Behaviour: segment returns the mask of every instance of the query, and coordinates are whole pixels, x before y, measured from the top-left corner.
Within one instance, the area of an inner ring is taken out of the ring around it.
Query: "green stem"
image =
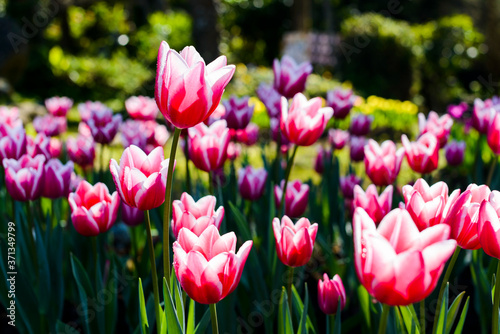
[[[389,305],[383,304],[383,308],[382,312],[381,319],[379,326],[378,333],[381,334],[385,334],[386,332],[386,330],[388,318],[390,307]]]
[[[274,165],[275,171],[275,181],[278,185],[279,184],[281,180],[280,179],[281,159],[281,131],[278,125],[278,130],[276,145],[277,145],[275,163],[275,167]]]
[[[105,145],[103,144],[101,144],[100,159],[99,179],[99,181],[103,182],[104,172],[104,151]]]
[[[160,308],[159,310],[160,304],[158,288],[158,279],[156,266],[154,246],[152,237],[149,210],[145,210],[146,222],[146,228],[148,240],[149,251],[150,259],[152,274],[152,280],[154,296],[155,312],[157,333],[160,334],[161,329]]]
[[[166,185],[165,198],[164,208],[163,227],[163,254],[164,276],[166,279],[168,287],[170,288],[170,244],[169,240],[170,224],[170,211],[172,206],[171,201],[171,195],[173,175],[174,161],[181,129],[175,127],[174,135],[171,148],[170,155]]]
[[[328,314],[326,320],[326,332],[327,334],[331,334],[334,333],[335,325],[335,314]]]
[[[495,155],[493,159],[493,161],[490,167],[490,169],[488,175],[486,184],[489,186],[491,186],[491,182],[492,180],[495,168],[496,168],[498,157]]]
[[[27,212],[28,230],[28,235],[29,235],[31,251],[33,259],[36,264],[38,264],[37,258],[36,245],[35,240],[33,234],[35,231],[34,223],[34,219],[33,215],[34,211],[32,204],[32,201],[28,200],[30,201],[27,201],[28,208]]]
[[[457,246],[447,267],[447,269],[443,278],[442,282],[438,296],[436,311],[434,319],[433,330],[433,334],[436,330],[439,317],[441,308],[442,300],[446,286],[456,261],[458,258],[461,248],[462,247]]]
[[[290,314],[293,314],[292,305],[292,290],[294,271],[294,267],[289,267],[288,275],[289,274],[287,285],[288,305],[289,306]]]
[[[189,139],[187,135],[186,134],[184,140],[185,138],[184,152],[186,164],[186,184],[187,192],[190,194],[192,194],[191,178],[190,174],[189,163],[189,150],[188,152]]]
[[[209,194],[214,194],[213,179],[214,178],[213,171],[210,171],[208,174],[208,182]]]
[[[499,282],[500,272],[500,258],[498,261],[497,268],[495,286],[495,290],[494,301],[492,319],[492,333],[497,334],[499,330],[499,315],[500,295],[500,291],[499,284],[496,284]]]
[[[216,304],[214,303],[215,304],[210,304],[209,309],[210,307],[211,318],[212,328],[212,332],[213,334],[217,334],[219,333],[218,326],[217,315]]]
[[[420,327],[423,332],[424,333],[425,333],[426,319],[425,314],[426,316],[425,301],[425,297],[424,299],[420,301]],[[439,306],[438,307],[439,309]]]
[[[293,151],[292,156],[288,159],[285,174],[285,181],[283,189],[281,201],[280,205],[280,209],[282,209],[282,213],[284,214],[285,210],[285,204],[286,192],[290,174],[294,161],[298,147],[299,146],[295,145]]]

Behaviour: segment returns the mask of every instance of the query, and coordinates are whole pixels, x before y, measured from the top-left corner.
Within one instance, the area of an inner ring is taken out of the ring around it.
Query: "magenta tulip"
[[[465,102],[461,102],[460,104],[456,105],[449,105],[447,108],[447,113],[451,116],[456,119],[461,119],[463,115],[468,108],[468,104]]]
[[[498,111],[498,106],[494,104],[492,100],[490,99],[483,101],[478,98],[477,97],[474,101],[472,116],[472,125],[479,133],[486,134],[488,133],[489,126],[492,119]]]
[[[92,166],[94,162],[95,156],[95,143],[92,137],[86,137],[82,135],[78,135],[77,137],[69,137],[66,142],[66,145],[68,156],[73,162],[80,166],[84,168],[88,166]]]
[[[447,161],[450,166],[457,166],[461,164],[462,163],[464,159],[465,151],[466,146],[464,141],[457,141],[453,140],[449,142],[448,143],[444,148],[445,152],[445,157]]]
[[[354,187],[357,185],[361,185],[362,180],[355,175],[354,174],[350,174],[350,175],[340,177],[340,188],[344,198],[347,199],[353,199],[354,197]]]
[[[55,117],[66,117],[67,112],[70,110],[73,105],[73,100],[67,97],[60,97],[56,96],[45,100],[45,106],[49,113],[50,114]]]
[[[238,142],[246,145],[247,146],[251,146],[255,144],[258,140],[259,136],[259,126],[254,123],[249,123],[244,129],[232,130],[232,129],[229,131],[233,133],[232,137]]]
[[[371,124],[373,120],[373,116],[366,115],[362,114],[352,115],[349,130],[350,134],[356,136],[366,136],[370,131]]]
[[[7,127],[12,128],[20,126],[22,127],[22,121],[19,116],[19,108],[15,107],[0,106],[0,134],[2,134],[3,136],[2,129],[3,127]]]
[[[254,109],[254,105],[249,104],[249,97],[245,96],[241,98],[237,98],[234,94],[229,100],[223,101],[224,106],[226,111],[223,118],[227,121],[228,128],[233,129],[244,129],[249,123],[253,115]]]
[[[340,297],[340,306],[342,310],[345,306],[346,302],[346,295],[344,287],[342,280],[339,275],[335,275],[331,280],[325,272],[323,275],[323,280],[320,279],[318,282],[318,303],[320,308],[323,313],[328,314],[336,314],[338,310],[339,302]]]
[[[426,120],[425,116],[421,113],[418,114],[419,124],[419,131],[421,135],[426,133],[430,133],[434,135],[437,139],[441,148],[445,146],[448,140],[452,125],[453,125],[453,120],[447,113],[440,117],[436,112],[430,111]]]
[[[188,130],[189,138],[189,156],[191,160],[197,168],[207,172],[213,171],[221,167],[224,163],[227,157],[227,150],[230,138],[228,129],[225,120],[220,120],[215,122],[209,127],[202,123],[196,125]]]
[[[256,92],[258,97],[262,101],[266,108],[268,114],[270,118],[281,118],[281,98],[282,96],[277,90],[276,91],[272,85],[260,84]]]
[[[482,201],[479,209],[478,218],[478,223],[477,225],[480,244],[486,254],[487,254],[500,260],[500,221],[499,217],[500,209],[500,193],[497,191],[493,191],[489,197],[489,201],[487,200]]]
[[[359,279],[362,284],[372,296],[380,302],[394,306],[399,305],[403,306],[418,302],[429,296],[437,284],[445,264],[454,251],[457,244],[455,240],[448,240],[450,232],[449,226],[442,224],[433,226],[423,231],[419,232],[408,212],[400,209],[395,209],[385,216],[377,228],[374,222],[362,208],[356,208],[353,220],[354,254],[356,271]]]
[[[331,150],[327,150],[325,149],[321,146],[319,146],[318,151],[318,152],[315,159],[314,166],[315,171],[319,174],[323,174],[325,166],[326,161],[332,161],[332,154]]]
[[[329,106],[333,108],[334,112],[333,117],[337,119],[344,119],[348,115],[354,104],[357,97],[352,93],[354,92],[350,89],[337,88],[327,92],[327,96],[326,103]]]
[[[273,218],[273,227],[276,249],[278,256],[282,263],[291,267],[299,267],[305,265],[311,259],[314,244],[318,229],[318,225],[315,223],[311,225],[310,221],[306,218],[301,218],[294,224],[289,217],[286,215],[282,217],[281,222],[280,222],[279,218]]]
[[[218,230],[223,219],[225,211],[221,205],[215,212],[216,200],[215,196],[206,196],[201,198],[196,202],[188,193],[184,192],[181,196],[180,200],[174,200],[172,204],[172,228],[175,239],[177,238],[180,230],[183,228],[187,228],[197,236],[200,236],[205,229],[210,225],[214,225]]]
[[[79,185],[75,192],[69,194],[68,200],[71,210],[71,217],[74,228],[79,233],[85,236],[95,236],[101,233],[108,231],[114,223],[117,217],[120,200],[116,191],[111,196],[107,187],[104,183],[98,183],[93,186],[84,179]]]
[[[121,124],[120,129],[121,141],[124,148],[134,145],[140,148],[144,151],[146,150],[146,146],[148,138],[148,133],[145,128],[142,121],[138,121],[133,119],[129,119]]]
[[[33,125],[37,133],[42,133],[50,137],[59,135],[63,133],[67,130],[67,123],[65,117],[55,117],[49,114],[44,116],[37,116],[33,121]]]
[[[20,124],[14,127],[4,127],[0,133],[0,159],[18,159],[27,152],[27,139],[25,130],[22,124]],[[4,133],[1,132],[5,131]]]
[[[241,168],[238,172],[238,186],[240,195],[245,199],[249,200],[254,201],[258,199],[263,195],[268,174],[264,168],[255,169],[251,166],[244,167],[246,168]]]
[[[5,184],[8,192],[13,199],[19,201],[25,201],[38,199],[41,195],[44,183],[44,169],[45,157],[42,155],[38,155],[32,158],[28,155],[24,155],[18,159],[3,159],[3,166],[5,169]]]
[[[365,137],[350,136],[350,157],[352,161],[357,162],[363,161],[365,157],[365,147],[367,143],[367,141]]]
[[[232,232],[225,234],[221,236],[215,226],[209,225],[199,237],[188,229],[184,228],[180,230],[177,241],[173,245],[175,274],[183,289],[191,299],[199,303],[206,304],[213,304],[218,302],[235,290],[240,280],[244,266],[252,246],[253,241],[245,241],[236,254],[236,235]]]
[[[122,200],[130,206],[135,207],[143,211],[150,210],[159,206],[165,201],[165,193],[167,172],[169,159],[164,159],[163,147],[156,147],[148,156],[137,146],[133,145],[124,150],[119,164],[112,158],[110,162],[110,170],[117,190]]]
[[[402,135],[402,142],[405,149],[406,157],[411,169],[418,173],[425,174],[432,172],[438,167],[439,149],[439,144],[437,139],[432,133],[425,133],[416,140],[418,141],[410,143],[406,135]]]
[[[273,63],[274,79],[274,88],[282,95],[287,98],[292,98],[298,93],[302,93],[305,89],[307,78],[312,72],[313,68],[309,62],[305,62],[298,64],[289,56],[285,55],[281,60],[275,59]]]
[[[353,207],[355,208],[360,207],[364,209],[377,226],[391,209],[392,205],[393,187],[394,186],[390,185],[379,195],[376,186],[373,184],[369,185],[365,193],[359,185],[355,184],[353,192],[354,194]]]
[[[309,185],[303,183],[299,180],[295,180],[289,182],[287,186],[285,198],[285,214],[290,217],[298,217],[302,215],[305,211],[307,207],[308,202],[309,190]],[[274,191],[276,207],[281,207],[281,202],[283,191],[284,184],[284,180],[282,180],[280,185],[275,185]]]
[[[93,114],[107,114],[111,112],[111,111],[107,106],[102,103],[98,101],[92,102],[94,101],[86,101],[85,103],[81,103],[78,105],[78,109],[82,122],[88,122],[93,116]]]
[[[241,145],[239,143],[235,143],[231,141],[230,143],[229,141],[227,152],[227,156],[229,160],[233,161],[239,157],[241,153],[242,149]]]
[[[91,110],[91,114],[90,118],[86,122],[91,131],[92,135],[94,139],[97,143],[105,144],[109,144],[113,140],[119,129],[120,125],[122,121],[122,117],[120,114],[114,115],[111,109],[107,108],[100,108],[102,109]]]
[[[122,200],[121,205],[121,214],[122,220],[126,225],[131,226],[135,226],[139,225],[143,223],[145,218],[145,214],[144,211],[134,207],[128,205],[124,202]]]
[[[339,150],[343,148],[349,140],[349,132],[338,129],[330,129],[328,132],[329,142],[335,150]]]
[[[70,161],[64,164],[58,159],[52,159],[45,163],[44,170],[44,182],[42,192],[42,196],[48,198],[54,199],[62,197],[67,197],[70,192],[71,177],[73,170],[73,163],[74,162]]]
[[[157,105],[155,99],[149,97],[143,96],[132,96],[125,101],[125,107],[128,113],[133,119],[146,121],[151,120],[155,120],[159,110]]]
[[[364,161],[366,173],[367,175],[374,184],[378,186],[385,186],[394,183],[399,173],[404,155],[404,148],[397,149],[393,141],[387,140],[380,145],[375,141],[369,138],[367,145],[364,146]]]

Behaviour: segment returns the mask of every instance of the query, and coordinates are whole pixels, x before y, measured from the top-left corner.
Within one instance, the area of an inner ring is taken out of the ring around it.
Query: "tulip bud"
[[[46,108],[51,115],[55,117],[66,117],[67,112],[70,110],[73,105],[73,100],[69,98],[65,97],[60,97],[56,96],[45,100],[45,104]]]
[[[125,107],[129,115],[134,119],[146,121],[151,120],[155,120],[159,110],[154,99],[149,97],[141,96],[132,96],[125,101]]]
[[[359,207],[363,208],[374,222],[377,226],[385,215],[391,210],[392,204],[393,186],[389,185],[379,196],[376,186],[373,184],[369,186],[365,193],[360,186],[356,184],[354,187],[354,199],[353,204],[354,208]]]
[[[329,142],[335,150],[339,150],[343,148],[349,139],[349,132],[337,129],[330,129],[328,132],[329,138]]]
[[[307,207],[309,191],[309,186],[306,184],[302,184],[301,180],[295,180],[288,183],[286,191],[285,200],[285,215],[292,217],[298,217],[302,215],[305,211]],[[283,179],[280,186],[276,185],[274,191],[276,207],[280,207],[283,191],[284,183]]]
[[[263,168],[255,169],[251,166],[247,166],[246,168],[241,168],[238,172],[238,186],[240,194],[242,198],[254,201],[258,199],[262,196],[264,191],[267,178],[267,171]]]
[[[204,124],[200,124],[188,129],[189,137],[189,157],[196,167],[207,172],[213,171],[222,167],[227,157],[227,148],[229,144],[229,129],[227,128],[225,120],[215,121],[209,128]]]
[[[228,128],[233,129],[244,129],[249,123],[253,115],[254,109],[254,105],[250,105],[248,96],[243,97],[240,99],[233,95],[229,100],[223,102],[226,111],[223,118],[227,121]]]
[[[422,113],[418,113],[419,125],[419,130],[421,135],[425,133],[430,133],[434,135],[437,139],[440,147],[444,147],[448,140],[452,125],[453,125],[453,119],[447,114],[439,117],[437,113],[433,111],[431,111],[428,116],[427,121]]]
[[[464,160],[465,150],[466,146],[464,141],[459,141],[459,142],[452,140],[445,147],[445,156],[447,161],[450,166],[456,166],[460,165],[463,161]]]
[[[438,167],[439,149],[439,144],[437,139],[432,133],[425,133],[415,142],[410,143],[406,135],[402,135],[402,142],[405,149],[406,157],[411,169],[418,173],[425,174],[432,172]]]
[[[394,183],[399,173],[404,154],[404,148],[396,149],[396,146],[393,141],[387,140],[380,145],[372,139],[369,139],[367,144],[364,148],[364,159],[366,174],[375,185],[380,186],[386,186]]]
[[[42,196],[48,198],[54,199],[62,197],[67,197],[70,192],[71,177],[73,170],[73,162],[69,161],[64,166],[61,161],[57,159],[52,159],[45,163],[44,170],[44,183],[42,191]]]
[[[339,275],[335,275],[331,280],[326,273],[323,276],[323,280],[320,279],[318,282],[318,302],[319,306],[323,313],[328,314],[333,314],[337,313],[339,304],[338,303],[340,297],[340,306],[342,310],[345,306],[346,302],[346,295],[344,287],[341,279]]]
[[[300,64],[297,64],[294,59],[289,56],[285,55],[280,62],[277,58],[273,61],[274,81],[274,88],[282,95],[287,98],[293,98],[296,94],[304,92],[307,78],[311,74],[313,69],[311,64],[308,62],[304,62]]]
[[[362,114],[352,115],[349,130],[350,134],[356,136],[366,136],[370,131],[371,124],[373,120],[373,116],[370,116]]]
[[[8,192],[13,199],[19,201],[25,201],[38,199],[41,195],[44,181],[44,169],[45,157],[42,155],[37,155],[33,157],[25,154],[18,159],[3,159],[3,165],[5,169],[5,183]]]
[[[334,112],[333,117],[337,119],[344,119],[348,115],[354,104],[356,97],[351,89],[345,89],[337,88],[327,92],[327,100],[326,104],[333,108]]]
[[[299,267],[305,265],[311,258],[318,227],[319,226],[315,223],[311,225],[309,220],[306,218],[300,218],[295,225],[287,215],[282,217],[281,224],[279,218],[273,218],[273,228],[277,253],[280,260],[286,265],[292,267]]]

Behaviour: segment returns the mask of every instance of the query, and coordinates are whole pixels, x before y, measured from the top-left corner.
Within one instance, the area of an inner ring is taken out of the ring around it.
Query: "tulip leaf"
[[[239,231],[241,234],[243,239],[246,240],[252,240],[252,238],[248,223],[246,219],[238,208],[230,201],[229,200],[229,205],[232,212],[235,217],[235,221],[236,221]]]
[[[187,323],[186,334],[194,334],[195,326],[195,303],[193,299],[190,299],[189,306]]]
[[[106,290],[111,294],[111,301],[105,305],[105,310],[106,320],[105,333],[115,333],[116,324],[117,320],[118,296],[117,289],[117,280],[113,277],[107,280],[106,286]],[[115,273],[116,267],[116,261],[114,257],[110,260],[110,266],[109,273]]]
[[[470,297],[467,297],[466,301],[463,308],[459,321],[454,332],[456,334],[461,334],[462,332],[468,310],[469,302]]]
[[[143,334],[149,334],[149,327],[145,301],[141,278],[139,278],[139,311],[140,326],[141,332]]]
[[[79,334],[78,330],[77,330],[71,326],[62,322],[59,320],[57,320],[55,325],[56,331],[56,333],[75,334]]]
[[[281,297],[279,302],[278,321],[278,334],[285,334],[294,333],[293,329],[292,320],[288,304],[287,294],[284,287],[282,287],[282,292]]]
[[[454,300],[448,310],[448,316],[446,324],[446,332],[447,334],[451,332],[452,327],[458,314],[458,311],[460,307],[463,298],[465,294],[465,291],[464,291],[458,295]]]
[[[337,312],[335,316],[335,323],[334,330],[334,334],[341,334],[341,299],[339,295],[338,301]]]
[[[169,288],[165,277],[163,280],[163,292],[164,298],[165,314],[167,322],[168,330],[169,333],[179,334],[183,333],[174,305],[172,298],[171,292]]]
[[[171,274],[172,278],[172,285],[175,302],[175,306],[177,314],[177,319],[178,317],[181,327],[181,328],[184,333],[185,325],[184,326],[185,319],[184,308],[184,304],[182,296],[182,291],[178,281],[175,273],[175,269],[173,269]]]
[[[51,260],[49,264],[51,273],[51,290],[53,303],[51,307],[54,319],[61,319],[64,302],[65,281],[62,268],[64,251],[63,250],[63,243],[62,228],[58,223],[53,230],[50,241],[46,241],[49,243],[49,253],[48,255]]]
[[[370,301],[370,296],[367,290],[361,285],[359,285],[357,289],[359,299],[361,308],[365,319],[366,324],[368,328],[372,328],[371,325],[371,321],[370,306],[371,302]]]
[[[416,333],[416,334],[420,333],[420,329],[419,322],[414,309],[413,305],[408,305],[410,306],[399,306],[399,309],[404,326],[408,332],[409,333]]]
[[[294,305],[297,305],[297,308],[301,316],[298,329],[298,334],[303,334],[307,333],[306,326],[307,318],[307,314],[309,299],[308,291],[307,287],[307,283],[305,283],[305,297],[304,304],[302,305],[297,304],[299,303],[294,303]],[[295,299],[295,294],[293,295],[294,299]]]
[[[99,255],[97,252],[97,260],[92,261],[92,264],[95,265],[95,281],[96,297],[101,293],[104,291],[102,271],[100,265]],[[105,334],[106,315],[105,311],[101,309],[95,313],[97,313],[97,319],[99,331],[101,334]],[[98,262],[94,264],[94,261]]]
[[[86,334],[95,333],[95,331],[91,331],[90,326],[90,322],[94,316],[90,316],[88,308],[88,300],[89,296],[92,297],[95,295],[87,273],[83,267],[80,261],[72,254],[70,255],[72,271],[74,276],[77,283],[78,291],[80,298],[80,304],[82,308],[83,314],[83,321]]]
[[[44,245],[43,240],[42,233],[39,227],[39,224],[35,224],[35,239],[37,255],[38,267],[38,307],[39,311],[42,315],[46,316],[49,309],[50,304],[51,286],[50,270],[47,255],[46,249]]]
[[[298,305],[299,314],[303,314],[304,305],[303,304],[298,292],[295,287],[296,286],[292,285],[292,289],[293,299],[294,305]],[[307,329],[313,333],[316,333],[315,329],[309,316],[308,314],[306,319],[306,323]],[[307,287],[306,289],[306,296],[308,300],[308,296]],[[307,299],[306,302],[307,304]],[[307,314],[307,310],[306,313]]]
[[[211,316],[209,308],[208,307],[202,318],[198,324],[195,329],[194,334],[198,334],[205,333],[208,326],[210,322]]]
[[[440,312],[438,320],[438,323],[436,327],[436,332],[434,333],[446,333],[446,327],[448,311],[448,307],[449,287],[449,282],[447,282],[443,295],[442,303],[440,306]]]

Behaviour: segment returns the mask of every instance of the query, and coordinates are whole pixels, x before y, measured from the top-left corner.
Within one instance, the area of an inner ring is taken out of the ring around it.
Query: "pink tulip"
[[[227,150],[229,143],[229,129],[227,128],[225,120],[220,120],[215,122],[209,127],[202,123],[188,129],[189,139],[189,156],[196,167],[204,171],[209,172],[220,168],[224,163],[227,157]]]
[[[192,127],[204,121],[218,106],[225,88],[232,77],[235,70],[235,65],[226,66],[227,60],[225,56],[221,56],[206,66],[203,59],[193,46],[185,47],[180,54],[171,48],[164,40],[160,46],[158,56],[155,90],[155,98],[158,106],[164,117],[176,127],[182,129]]]
[[[416,140],[418,141],[410,143],[406,135],[402,135],[402,142],[405,149],[406,157],[411,169],[418,173],[425,174],[430,173],[438,167],[439,149],[439,144],[437,139],[432,133],[425,133]]]
[[[215,212],[216,201],[216,197],[211,195],[203,197],[196,201],[187,193],[185,191],[181,196],[180,200],[174,200],[172,204],[172,230],[175,238],[177,238],[180,230],[183,228],[187,228],[197,236],[200,236],[205,229],[210,225],[214,225],[218,230],[224,217],[225,210],[221,205]]]
[[[308,263],[312,255],[313,248],[318,228],[318,225],[315,223],[311,225],[310,221],[306,218],[300,218],[294,225],[289,217],[286,215],[281,218],[281,224],[279,218],[273,218],[273,228],[275,239],[276,250],[279,258],[283,264],[292,267],[299,267]]]
[[[33,158],[26,154],[17,159],[3,159],[3,165],[5,169],[5,184],[8,192],[13,199],[19,201],[25,201],[38,199],[41,195],[43,189],[44,177],[44,169],[45,157],[42,155],[38,155]]]
[[[231,141],[230,143],[229,141],[227,152],[227,156],[229,160],[233,161],[239,157],[241,153],[242,148],[240,144],[239,143],[235,143]]]
[[[56,96],[45,100],[45,104],[46,108],[51,115],[55,117],[66,117],[67,113],[71,108],[73,105],[73,100],[67,97],[60,97]]]
[[[224,118],[227,122],[228,128],[233,129],[244,129],[249,123],[253,115],[254,109],[254,105],[249,105],[249,97],[247,96],[241,98],[237,98],[236,96],[232,95],[229,100],[223,101],[226,110]]]
[[[418,302],[429,296],[437,284],[445,264],[455,250],[456,240],[447,240],[450,233],[449,226],[441,224],[430,227],[420,233],[406,210],[394,209],[386,215],[377,228],[374,222],[362,208],[357,208],[354,214],[353,222],[354,254],[356,271],[359,279],[368,292],[379,302],[393,306],[399,305],[403,306]]]
[[[31,156],[31,157],[35,157],[36,155],[41,154],[45,156],[46,160],[49,160],[53,158],[57,158],[61,152],[62,146],[61,142],[56,138],[51,138],[46,136],[42,133],[39,133],[35,138],[27,137],[27,154]]]
[[[339,150],[343,148],[349,140],[349,132],[338,129],[331,129],[328,131],[329,141],[329,142],[335,150]]]
[[[245,199],[249,200],[254,201],[258,199],[263,195],[265,188],[267,178],[268,174],[264,168],[255,169],[249,165],[248,167],[242,168],[238,171],[238,186],[240,195]]]
[[[93,186],[84,179],[79,185],[75,192],[69,194],[68,200],[71,210],[71,217],[74,228],[79,233],[85,236],[96,236],[109,230],[116,220],[120,201],[116,190],[111,196],[107,187],[104,183],[98,183]]]
[[[42,196],[48,198],[54,199],[62,197],[67,197],[70,192],[71,177],[73,170],[73,163],[74,162],[70,161],[63,165],[59,159],[52,159],[45,163],[44,170],[44,181],[42,189]]]
[[[282,112],[280,124],[281,130],[291,143],[301,146],[309,146],[315,143],[322,134],[328,121],[332,116],[333,112],[332,108],[328,107],[322,108],[322,100],[318,97],[308,100],[302,93],[298,93],[293,99],[290,109],[288,109],[288,100],[282,96]]]
[[[272,85],[260,84],[256,92],[258,97],[262,101],[266,108],[268,114],[270,118],[281,118],[281,99],[282,95],[277,91],[276,91]]]
[[[232,232],[220,236],[219,232],[215,226],[209,225],[199,237],[188,229],[182,228],[179,233],[177,241],[173,243],[175,273],[184,291],[196,302],[204,304],[213,304],[218,302],[235,290],[240,280],[243,269],[253,243],[252,241],[245,241],[236,254],[236,235]]]
[[[4,134],[0,133],[0,159],[18,159],[27,152],[27,139],[25,130],[22,124],[11,128],[9,127],[5,127],[2,129],[6,132]]]
[[[91,109],[91,113],[90,117],[86,122],[91,131],[93,137],[96,142],[102,144],[109,144],[113,139],[117,133],[119,128],[122,121],[122,117],[120,114],[114,115],[111,109],[107,108],[98,108],[96,109]]]
[[[377,226],[391,209],[392,205],[393,187],[394,186],[390,185],[379,195],[376,186],[373,184],[369,185],[365,193],[360,186],[356,184],[353,191],[354,195],[354,199],[353,204],[354,208],[360,207],[364,209]]]
[[[362,180],[355,175],[354,174],[350,174],[350,175],[340,177],[340,187],[344,198],[349,199],[353,199],[354,197],[354,189],[355,185],[360,185],[362,181]]]
[[[48,145],[49,152],[52,158],[57,159],[60,157],[62,150],[62,141],[55,137],[51,137],[49,143],[49,147]]]
[[[314,167],[315,171],[319,174],[323,174],[325,166],[326,161],[331,161],[332,159],[332,154],[331,150],[326,150],[321,146],[319,146],[317,155],[314,163]]]
[[[456,166],[460,165],[463,161],[464,160],[465,150],[466,146],[464,141],[459,141],[459,142],[452,140],[446,145],[444,149],[445,151],[445,157],[447,161],[450,166]]]
[[[142,224],[144,221],[145,216],[144,211],[134,207],[128,205],[122,201],[121,205],[122,221],[127,225],[133,227],[131,226],[136,226]]]
[[[491,149],[496,155],[500,155],[500,111],[498,111],[493,114],[490,120],[490,122],[487,131],[487,140],[488,144]]]
[[[461,119],[463,115],[468,108],[468,104],[465,102],[461,102],[460,104],[456,105],[449,105],[447,108],[447,113],[451,116],[456,119]]]
[[[402,189],[404,200],[405,200],[406,208],[419,230],[422,231],[431,226],[437,225],[444,221],[448,214],[451,206],[454,204],[460,194],[460,190],[458,189],[453,192],[448,199],[448,185],[442,181],[436,183],[429,187],[428,183],[420,177],[413,186],[409,185],[405,185]]]
[[[219,120],[224,119],[224,117],[226,113],[226,109],[223,103],[220,103],[211,115],[203,121],[207,126],[209,126],[215,122]],[[185,130],[182,130],[187,132],[186,128]]]
[[[452,125],[453,125],[453,119],[447,114],[442,115],[444,116],[439,117],[437,113],[433,111],[430,111],[426,120],[425,116],[421,113],[418,114],[419,124],[419,131],[421,135],[426,133],[430,133],[434,135],[437,139],[439,143],[440,147],[444,147],[448,140]]]
[[[140,125],[140,131],[143,132],[146,139],[146,145],[144,151],[148,154],[155,148],[159,146],[163,147],[168,140],[170,135],[165,125],[157,124],[156,121],[138,121]],[[129,136],[133,136],[132,132]]]
[[[255,144],[258,140],[259,136],[259,126],[254,123],[249,123],[244,129],[232,130],[231,128],[230,132],[234,132],[233,133],[232,137],[238,142],[245,144],[247,146],[251,146]]]
[[[137,146],[132,145],[124,150],[119,164],[112,158],[110,162],[110,170],[117,190],[122,200],[130,206],[135,207],[143,211],[150,210],[159,206],[165,201],[165,195],[166,181],[169,159],[164,159],[163,147],[156,147],[148,156]]]
[[[327,99],[326,104],[333,108],[334,112],[333,117],[337,119],[344,119],[349,113],[355,103],[356,97],[351,89],[345,89],[337,88],[327,92]]]
[[[81,103],[78,105],[78,109],[82,122],[87,122],[91,119],[93,114],[107,114],[111,112],[111,111],[107,106],[102,103],[98,101],[92,102],[94,101],[86,101],[85,103]]]
[[[302,215],[305,211],[307,207],[308,202],[309,190],[309,185],[303,183],[299,180],[295,180],[289,182],[287,186],[285,198],[285,214],[290,217],[298,217]],[[274,191],[276,207],[280,207],[283,191],[284,184],[284,180],[281,181],[281,186],[275,185]]]
[[[305,89],[307,77],[311,74],[313,69],[311,64],[308,62],[304,62],[300,64],[297,64],[294,59],[286,55],[281,60],[275,59],[273,63],[274,79],[274,89],[287,98],[292,98],[298,93],[302,93]]]
[[[140,149],[145,151],[148,138],[148,134],[145,130],[145,126],[144,126],[142,121],[138,121],[133,119],[129,119],[121,124],[120,129],[121,138],[122,146],[126,148],[132,145],[138,146]]]
[[[373,120],[373,116],[366,115],[362,114],[352,115],[349,130],[350,134],[356,136],[363,136],[367,135],[370,131],[371,124]]]
[[[44,116],[37,116],[33,121],[33,125],[37,133],[42,133],[50,137],[59,135],[63,133],[67,130],[67,123],[65,117],[55,117],[49,114]]]
[[[0,106],[0,134],[2,133],[2,129],[3,127],[7,127],[12,128],[20,126],[22,127],[22,121],[19,117],[19,111],[17,107],[14,107]]]
[[[486,134],[488,133],[489,126],[492,119],[498,111],[498,106],[494,105],[493,101],[490,99],[483,101],[478,98],[477,97],[474,101],[472,116],[472,125],[479,133]]]
[[[66,142],[66,145],[68,156],[73,162],[80,166],[84,168],[88,166],[92,166],[94,162],[95,156],[95,143],[92,137],[86,137],[82,135],[78,135],[77,137],[69,137]]]
[[[340,306],[342,310],[345,306],[346,302],[346,295],[344,287],[342,280],[339,275],[335,275],[333,279],[329,279],[328,275],[324,272],[323,279],[318,281],[318,302],[319,306],[323,313],[328,314],[337,314],[339,304],[338,303],[340,297]]]
[[[500,222],[499,218],[500,208],[500,193],[495,190],[490,194],[489,200],[482,201],[478,215],[478,225],[477,223],[480,245],[487,254],[500,260]]]
[[[365,157],[365,147],[367,142],[365,137],[350,136],[350,157],[352,161],[357,162],[363,161]]]
[[[149,97],[143,96],[132,96],[125,101],[125,107],[129,115],[134,119],[147,121],[150,120],[155,120],[159,110],[158,109],[155,99]]]
[[[399,173],[404,155],[404,148],[397,149],[395,143],[390,140],[386,140],[380,145],[375,141],[369,138],[367,145],[364,146],[364,161],[366,173],[367,175],[374,184],[378,186],[385,186],[394,183]]]

